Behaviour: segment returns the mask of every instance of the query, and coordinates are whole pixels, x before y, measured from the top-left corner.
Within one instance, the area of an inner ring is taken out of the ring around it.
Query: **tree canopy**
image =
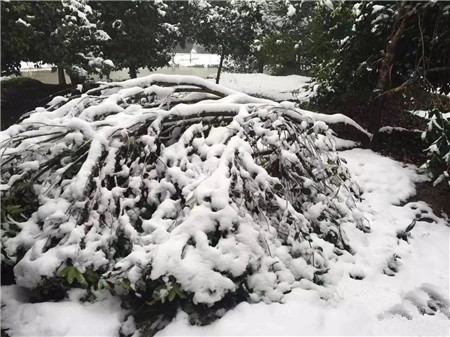
[[[116,69],[128,68],[130,77],[135,78],[139,68],[147,68],[151,70],[167,65],[171,58],[171,53],[176,44],[181,42],[180,24],[178,20],[177,5],[160,2],[140,1],[98,1],[92,3],[93,8],[98,14],[99,25],[111,38],[105,42],[102,50],[106,57],[113,61]]]
[[[6,23],[15,34],[14,43],[7,42],[2,48],[9,57],[2,59],[2,74],[7,74],[18,71],[17,65],[22,61],[40,62],[52,64],[59,68],[60,81],[64,80],[62,73],[63,68],[75,82],[83,81],[89,73],[106,73],[113,67],[112,62],[103,58],[101,44],[110,38],[106,33],[98,28],[95,23],[95,16],[90,6],[84,1],[72,0],[68,1],[54,2],[20,2],[2,3],[5,9],[6,15],[1,16],[6,18]],[[14,19],[20,12],[20,19]],[[26,26],[25,30],[20,26]],[[11,41],[7,37],[5,41]],[[17,55],[16,50],[20,51]]]

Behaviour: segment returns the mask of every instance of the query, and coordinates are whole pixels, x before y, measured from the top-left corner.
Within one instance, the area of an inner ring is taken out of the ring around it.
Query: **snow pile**
[[[297,75],[281,76],[272,76],[265,74],[243,74],[225,73],[221,75],[220,84],[229,88],[249,94],[258,97],[265,97],[277,101],[294,100],[307,101],[314,95],[314,91],[308,91],[303,88],[311,83],[311,78],[309,77]]]
[[[17,285],[28,288],[43,288],[56,285],[63,289],[78,287],[93,289],[121,287],[152,305],[168,302],[212,305],[240,291],[253,300],[278,301],[298,283],[321,284],[329,269],[329,262],[352,249],[344,231],[355,227],[367,232],[367,222],[355,207],[354,196],[359,193],[335,151],[334,140],[326,124],[276,103],[242,94],[195,77],[153,75],[120,83],[109,83],[68,100],[58,100],[49,109],[38,108],[21,122],[2,133],[2,230],[2,260],[13,265]]]

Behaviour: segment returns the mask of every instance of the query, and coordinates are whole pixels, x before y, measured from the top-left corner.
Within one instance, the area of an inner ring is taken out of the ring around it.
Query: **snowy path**
[[[163,336],[182,335],[215,336],[220,335],[448,335],[450,318],[448,310],[449,272],[449,239],[450,229],[444,220],[435,217],[424,202],[415,202],[400,206],[403,201],[415,194],[414,183],[424,178],[417,175],[413,166],[404,167],[402,164],[376,154],[368,150],[355,149],[341,152],[341,156],[346,159],[353,178],[359,183],[363,193],[360,208],[370,224],[371,232],[366,234],[350,225],[343,225],[355,255],[346,253],[337,260],[330,263],[331,268],[325,279],[326,287],[321,287],[306,282],[286,296],[283,304],[254,304],[242,303],[211,325],[203,327],[188,326],[186,314],[180,312],[172,323],[157,335]],[[61,336],[65,335],[118,336],[118,328],[126,315],[121,310],[118,301],[108,298],[101,302],[92,304],[77,304],[75,291],[71,300],[59,303],[45,303],[33,304],[25,303],[24,296],[15,286],[2,287],[2,329],[10,329],[11,336]],[[397,238],[397,232],[405,229],[418,214],[418,219],[408,242]],[[327,254],[327,246],[324,242],[324,249]]]

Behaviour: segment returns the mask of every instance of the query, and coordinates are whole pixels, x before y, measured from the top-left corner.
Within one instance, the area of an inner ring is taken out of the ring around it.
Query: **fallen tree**
[[[240,300],[280,301],[283,295],[301,282],[321,284],[330,259],[338,258],[344,249],[351,252],[351,244],[346,238],[344,226],[355,226],[365,231],[370,230],[353,202],[359,193],[336,152],[332,132],[318,115],[297,109],[292,105],[251,97],[195,77],[152,75],[144,78],[102,85],[77,96],[55,98],[48,109],[38,108],[2,134],[1,153],[2,169],[2,263],[13,265],[17,284],[38,291],[42,296],[57,290],[63,293],[74,286],[86,289],[86,299],[94,298],[98,289],[105,288],[146,305],[153,311],[151,330],[158,329],[158,319],[180,307],[197,317],[202,308],[219,309]],[[324,245],[334,247],[329,254],[324,254]],[[343,116],[333,120],[328,121],[351,122]]]

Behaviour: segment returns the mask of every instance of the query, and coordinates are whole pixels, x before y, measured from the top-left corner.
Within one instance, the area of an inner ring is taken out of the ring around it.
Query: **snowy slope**
[[[245,74],[225,73],[221,75],[220,84],[229,88],[249,94],[253,96],[268,98],[276,101],[291,100],[306,100],[311,94],[311,92],[306,92],[303,88],[312,79],[309,77],[296,75],[282,76],[273,76],[259,73],[257,74]]]
[[[283,304],[242,303],[208,327],[188,326],[186,314],[180,312],[176,319],[158,335],[162,336],[185,335],[207,336],[224,335],[447,335],[449,331],[448,293],[449,285],[449,239],[450,229],[444,219],[436,218],[424,202],[401,203],[415,193],[414,183],[424,178],[417,174],[415,166],[406,166],[367,150],[354,149],[341,152],[341,156],[346,159],[352,176],[360,185],[363,192],[361,204],[365,217],[370,221],[371,233],[365,234],[348,226],[345,229],[354,250],[354,255],[347,254],[331,264],[324,288],[306,282],[286,296]],[[2,327],[10,330],[12,336],[70,336],[81,335],[104,336],[118,336],[119,326],[126,316],[115,299],[107,298],[96,304],[79,304],[74,296],[69,300],[59,303],[45,303],[33,304],[25,303],[22,293],[14,286],[2,288]],[[419,213],[422,220],[417,221],[407,242],[397,238],[397,232],[405,229]],[[431,310],[434,306],[438,311]]]

